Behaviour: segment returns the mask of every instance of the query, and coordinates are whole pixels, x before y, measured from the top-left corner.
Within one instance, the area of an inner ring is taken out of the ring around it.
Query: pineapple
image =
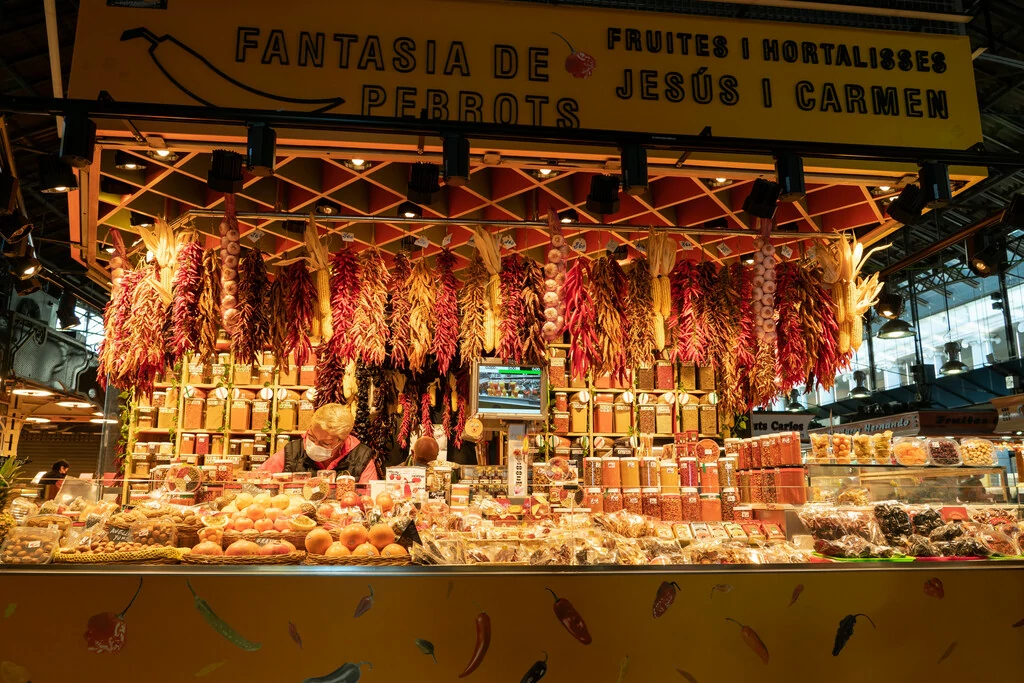
[[[8,532],[16,525],[16,520],[7,508],[14,490],[14,484],[21,472],[21,463],[14,457],[8,457],[0,467],[0,544],[4,541]]]

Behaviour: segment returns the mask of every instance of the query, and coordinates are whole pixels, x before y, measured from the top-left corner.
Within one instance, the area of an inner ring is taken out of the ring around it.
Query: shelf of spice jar
[[[189,383],[187,382],[183,384],[187,385],[186,386],[198,389],[215,389],[221,387],[227,387],[227,383],[223,382],[214,384],[212,383]]]
[[[146,427],[136,427],[135,431],[136,433],[159,434],[170,434],[170,428]]]

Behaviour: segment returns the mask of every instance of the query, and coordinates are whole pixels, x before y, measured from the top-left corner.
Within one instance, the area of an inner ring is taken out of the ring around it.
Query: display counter
[[[7,606],[0,624],[4,681],[189,681],[447,681],[455,679],[488,643],[470,680],[538,681],[536,662],[546,659],[548,681],[788,681],[824,678],[836,682],[865,680],[865,673],[899,672],[901,681],[1002,681],[1023,663],[1024,561],[974,563],[805,565],[780,568],[733,566],[630,569],[266,567],[199,568],[179,567],[37,567],[0,570],[0,605]]]

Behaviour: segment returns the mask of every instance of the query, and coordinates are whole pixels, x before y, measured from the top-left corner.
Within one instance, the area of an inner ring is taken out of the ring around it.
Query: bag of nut
[[[145,546],[158,546],[175,547],[177,540],[176,525],[172,517],[166,516],[132,524],[130,528],[130,541]]]
[[[57,528],[43,527],[14,527],[8,534],[0,550],[0,563],[7,564],[46,564],[50,562],[58,548],[61,535],[61,531]]]

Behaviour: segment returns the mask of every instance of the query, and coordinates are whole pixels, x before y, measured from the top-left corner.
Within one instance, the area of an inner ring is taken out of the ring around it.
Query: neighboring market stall
[[[104,612],[85,636],[90,651],[121,652],[126,620],[191,636],[203,623],[173,605],[191,599],[208,626],[253,658],[206,641],[173,663],[174,676],[325,677],[342,681],[381,676],[416,675],[431,679],[504,670],[569,675],[561,631],[533,611],[552,608],[571,638],[600,652],[571,670],[585,677],[710,679],[738,642],[751,650],[736,669],[761,676],[780,658],[768,629],[790,608],[831,615],[799,624],[809,642],[840,627],[828,650],[838,655],[852,635],[894,629],[911,619],[891,606],[898,592],[940,599],[947,581],[951,608],[964,605],[965,571],[913,572],[929,562],[971,560],[1002,578],[1021,556],[1020,509],[992,442],[981,438],[907,443],[886,430],[811,432],[807,456],[795,428],[738,438],[736,421],[795,388],[830,387],[863,341],[862,319],[882,285],[859,266],[897,225],[886,205],[916,178],[918,154],[837,154],[829,143],[868,146],[892,139],[966,161],[948,168],[951,191],[962,191],[984,175],[959,152],[980,139],[966,39],[478,2],[396,3],[386,33],[374,9],[347,7],[344,34],[322,29],[329,18],[312,2],[284,15],[270,3],[247,3],[245,26],[222,10],[178,2],[158,11],[83,2],[71,95],[86,99],[105,89],[115,103],[81,103],[98,122],[95,153],[72,196],[80,259],[111,285],[101,377],[123,395],[120,495],[101,501],[89,481],[71,481],[51,506],[13,500],[0,562],[23,566],[4,583],[28,592],[51,578],[97,605],[129,603],[133,592],[166,621]],[[357,439],[372,449],[380,478],[366,485],[332,471],[261,473],[268,456],[305,435],[316,408],[331,402],[352,411]],[[315,629],[338,612],[366,622],[386,614],[405,657],[354,644],[328,659],[302,649],[336,647]],[[632,626],[629,603],[657,619],[678,611],[728,627],[704,632],[713,649],[670,663],[670,641]],[[965,500],[958,491],[922,494],[931,467],[946,477],[998,476],[1003,497]],[[710,137],[758,138],[756,145],[689,151],[642,135],[693,136],[714,123]],[[957,640],[918,633],[908,642],[930,666],[950,657]],[[406,465],[409,443],[419,435],[435,435],[447,456],[421,468]],[[887,480],[913,479],[879,493],[862,481],[884,466]],[[827,39],[836,59],[809,61],[807,48]],[[476,22],[502,28],[500,39],[465,29]],[[914,72],[888,63],[905,51],[918,61]],[[839,482],[819,483],[816,469],[834,465]],[[855,594],[863,604],[834,604],[825,595]],[[864,561],[893,573],[863,574],[850,565]],[[472,637],[476,645],[455,652],[455,632]],[[245,603],[263,602],[257,629]],[[1022,605],[1013,585],[1001,610]],[[326,587],[324,574],[359,578]],[[111,575],[84,579],[84,567]],[[551,603],[530,601],[552,589]]]

